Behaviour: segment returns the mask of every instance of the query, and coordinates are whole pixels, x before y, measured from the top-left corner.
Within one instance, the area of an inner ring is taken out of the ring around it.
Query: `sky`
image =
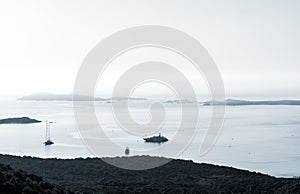
[[[113,33],[135,26],[146,25],[160,25],[175,28],[187,33],[198,40],[208,51],[218,67],[223,79],[227,97],[256,98],[287,98],[300,99],[300,53],[300,1],[294,0],[243,0],[218,0],[212,1],[190,0],[186,1],[182,0],[153,0],[149,1],[143,0],[111,0],[107,1],[97,0],[63,0],[33,1],[1,0],[0,5],[0,98],[4,96],[22,96],[34,93],[44,92],[57,93],[72,93],[77,73],[84,58],[95,45]],[[106,73],[107,81],[96,89],[97,95],[108,96],[114,82],[112,78],[121,75],[117,64],[133,64],[146,59],[170,57],[170,62],[175,63],[177,56],[169,54],[164,51],[144,50],[144,55],[138,54],[141,50],[123,57],[123,61],[115,62],[115,67]],[[186,72],[200,96],[207,95],[203,80],[200,75],[194,75],[192,69],[186,68]],[[169,95],[170,90],[160,86],[153,85],[148,87],[141,87],[139,95],[151,95],[156,87],[157,96]],[[186,63],[182,61],[179,66]]]

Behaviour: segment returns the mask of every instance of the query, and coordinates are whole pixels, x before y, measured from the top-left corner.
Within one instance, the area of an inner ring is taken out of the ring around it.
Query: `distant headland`
[[[35,119],[33,119],[26,117],[20,117],[18,118],[12,118],[0,119],[0,124],[27,124],[38,123],[43,122]]]
[[[211,101],[203,102],[202,105],[205,106],[221,105],[232,106],[241,106],[258,105],[300,105],[300,100],[275,100],[271,101],[267,100],[263,101],[254,101],[242,100],[228,99],[224,101]]]

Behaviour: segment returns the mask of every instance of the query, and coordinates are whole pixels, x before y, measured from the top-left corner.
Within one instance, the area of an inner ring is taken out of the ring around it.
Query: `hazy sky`
[[[102,1],[70,0],[28,1],[1,0],[0,5],[0,96],[23,95],[39,92],[71,93],[76,75],[82,61],[89,51],[100,41],[111,34],[129,27],[141,25],[162,25],[176,28],[193,36],[207,49],[220,69],[224,82],[227,96],[246,96],[253,97],[258,96],[268,98],[300,98],[300,11],[300,0],[243,0],[204,1],[152,0]],[[106,89],[111,87],[106,84]]]

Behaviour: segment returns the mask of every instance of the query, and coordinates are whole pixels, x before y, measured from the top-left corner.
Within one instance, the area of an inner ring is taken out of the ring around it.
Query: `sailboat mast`
[[[48,120],[46,120],[46,132],[45,141],[49,140],[48,139]]]
[[[48,131],[48,140],[50,140],[50,126],[49,124]]]

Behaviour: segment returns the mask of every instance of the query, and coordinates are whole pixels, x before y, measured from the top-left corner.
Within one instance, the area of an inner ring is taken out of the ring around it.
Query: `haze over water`
[[[299,119],[300,115],[300,106],[274,106],[227,106],[224,124],[219,139],[213,148],[205,156],[199,156],[199,150],[208,126],[209,121],[211,114],[211,107],[207,106],[201,106],[199,110],[200,116],[200,123],[194,138],[185,151],[179,155],[179,158],[190,159],[197,162],[204,162],[230,166],[266,173],[277,176],[300,176],[300,170],[299,164],[300,160],[300,123]],[[23,125],[19,124],[13,125],[0,125],[0,153],[8,154],[34,156],[46,158],[51,157],[65,158],[86,157],[96,157],[85,146],[81,140],[75,125],[73,114],[72,102],[15,101],[0,101],[1,110],[0,118],[23,116],[27,116],[43,121],[43,123],[31,124]],[[143,139],[129,134],[123,131],[116,123],[113,117],[111,109],[111,104],[100,102],[95,102],[98,119],[106,134],[112,141],[122,147],[129,146],[134,154],[134,150],[160,149],[158,144],[144,143]],[[166,123],[161,131],[166,137],[171,138],[176,132],[177,127],[180,123],[180,106],[177,104],[164,104],[166,111]],[[130,113],[137,122],[147,122],[149,119],[148,110],[150,101],[138,102],[140,101],[131,102],[130,109]],[[51,126],[51,139],[56,143],[49,147],[45,147],[43,143],[45,139],[45,120],[55,121],[56,123]]]

